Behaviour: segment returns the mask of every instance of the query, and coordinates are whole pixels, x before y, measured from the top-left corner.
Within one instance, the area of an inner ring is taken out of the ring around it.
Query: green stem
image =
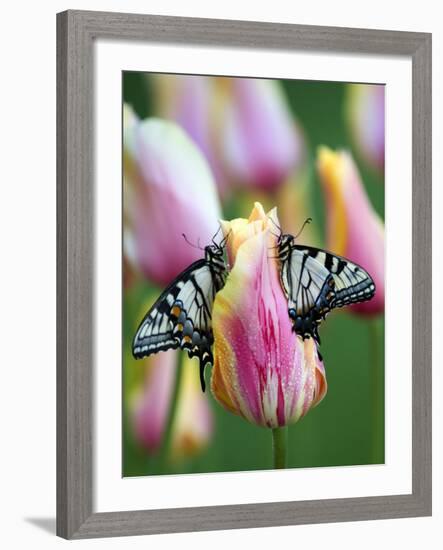
[[[287,426],[272,429],[273,451],[273,465],[274,469],[281,469],[286,468],[287,450]]]
[[[384,454],[384,386],[382,354],[382,340],[383,336],[381,330],[379,319],[369,321],[370,341],[371,370],[372,386],[372,432],[373,436],[372,445],[372,455],[373,463],[379,463],[383,462]]]
[[[168,463],[172,439],[174,422],[176,415],[178,403],[178,399],[182,376],[183,368],[183,352],[177,352],[177,366],[174,384],[172,391],[168,416],[163,436],[162,444],[159,455],[160,461],[160,468],[162,472],[166,473],[166,467]]]

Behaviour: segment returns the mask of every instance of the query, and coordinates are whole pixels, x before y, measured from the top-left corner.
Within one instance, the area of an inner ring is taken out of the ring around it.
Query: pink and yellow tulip
[[[384,295],[385,291],[384,270],[384,228],[383,223],[373,208],[366,193],[357,168],[350,154],[344,151],[335,152],[325,147],[320,147],[318,155],[317,165],[326,200],[327,230],[327,249],[336,254],[343,256],[360,265],[370,273],[376,285],[376,294],[372,300],[352,306],[352,310],[359,313],[376,314],[384,311]]]
[[[287,300],[280,283],[278,262],[275,258],[275,228],[278,222],[275,208],[266,215],[260,203],[256,203],[249,219],[236,219],[230,222],[223,222],[223,229],[228,238],[228,254],[232,268],[225,286],[216,296],[213,311],[213,320],[215,361],[211,379],[211,390],[218,402],[229,411],[241,416],[252,423],[272,428],[280,427],[297,421],[322,400],[327,390],[325,371],[313,339],[303,340],[293,332],[289,318]]]

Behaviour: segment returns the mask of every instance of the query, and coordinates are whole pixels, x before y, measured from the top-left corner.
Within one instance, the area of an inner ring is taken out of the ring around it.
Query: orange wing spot
[[[183,342],[186,343],[190,343],[192,342],[192,338],[188,335],[185,335],[183,338]]]
[[[171,314],[177,317],[180,315],[181,309],[179,306],[173,306],[171,310]]]

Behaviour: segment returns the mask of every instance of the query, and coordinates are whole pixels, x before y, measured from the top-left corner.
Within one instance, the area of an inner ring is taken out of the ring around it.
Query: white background
[[[403,265],[412,265],[411,236],[411,162],[404,162],[405,157],[411,159],[411,60],[376,56],[322,55],[304,52],[248,51],[231,48],[213,48],[158,45],[106,40],[96,44],[95,143],[96,236],[95,327],[94,461],[95,465],[94,509],[99,512],[144,509],[352,497],[411,493],[411,340],[404,337],[411,332],[411,299],[411,273],[404,274]],[[121,231],[118,221],[121,210],[121,69],[177,72],[177,68],[186,73],[278,77],[348,81],[386,82],[386,153],[388,160],[385,173],[386,191],[386,331],[385,413],[386,465],[301,469],[260,472],[145,477],[130,479],[121,477],[121,335],[121,257],[119,244]]]
[[[78,8],[300,23],[423,31],[433,31],[434,96],[434,202],[435,220],[434,281],[442,278],[441,220],[443,168],[441,154],[443,148],[442,123],[443,73],[443,21],[436,1],[406,2],[391,2],[372,0],[370,4],[339,0],[319,0],[307,3],[274,0],[270,2],[239,1],[207,2],[194,0],[132,1],[90,1],[72,3],[57,1],[8,3],[2,7],[2,81],[1,92],[2,186],[0,222],[2,239],[1,301],[3,337],[1,418],[2,422],[1,458],[2,546],[6,548],[52,548],[68,544],[52,535],[55,510],[55,12],[68,8]],[[74,542],[77,548],[145,548],[148,544],[153,548],[190,547],[194,549],[236,547],[247,545],[264,548],[277,544],[334,549],[386,547],[391,544],[407,549],[440,544],[443,518],[442,481],[442,407],[439,397],[442,379],[438,350],[439,337],[443,328],[438,313],[443,304],[441,297],[436,295],[434,309],[435,360],[434,382],[434,517],[426,518],[217,532]]]

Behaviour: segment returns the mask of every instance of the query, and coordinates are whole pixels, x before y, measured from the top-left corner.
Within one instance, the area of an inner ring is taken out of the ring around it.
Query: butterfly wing
[[[288,309],[289,315],[293,322],[293,329],[304,338],[312,336],[319,340],[317,326],[321,320],[332,308],[335,295],[334,290],[334,280],[330,272],[305,249],[300,249],[292,246],[290,252],[282,263],[280,276],[283,288],[288,298]]]
[[[283,287],[288,297],[289,314],[293,322],[295,331],[304,337],[313,336],[319,343],[318,326],[330,310],[371,299],[375,293],[375,285],[369,274],[360,266],[346,259],[321,249],[293,244],[286,259],[282,262],[281,277]]]
[[[311,247],[294,245],[294,249],[307,253],[318,262],[324,266],[333,277],[335,285],[335,297],[332,304],[333,308],[340,307],[369,300],[375,295],[375,285],[370,275],[360,266],[345,258],[333,254],[327,251]]]
[[[196,262],[178,276],[161,295],[144,317],[135,335],[132,348],[134,357],[140,358],[162,351],[179,348],[187,351],[190,357],[198,356],[200,363],[200,375],[203,392],[205,387],[204,378],[204,368],[207,363],[213,364],[213,357],[211,349],[213,342],[212,324],[211,317],[214,298],[216,293],[221,287],[223,275],[215,270],[206,260],[202,259]]]

